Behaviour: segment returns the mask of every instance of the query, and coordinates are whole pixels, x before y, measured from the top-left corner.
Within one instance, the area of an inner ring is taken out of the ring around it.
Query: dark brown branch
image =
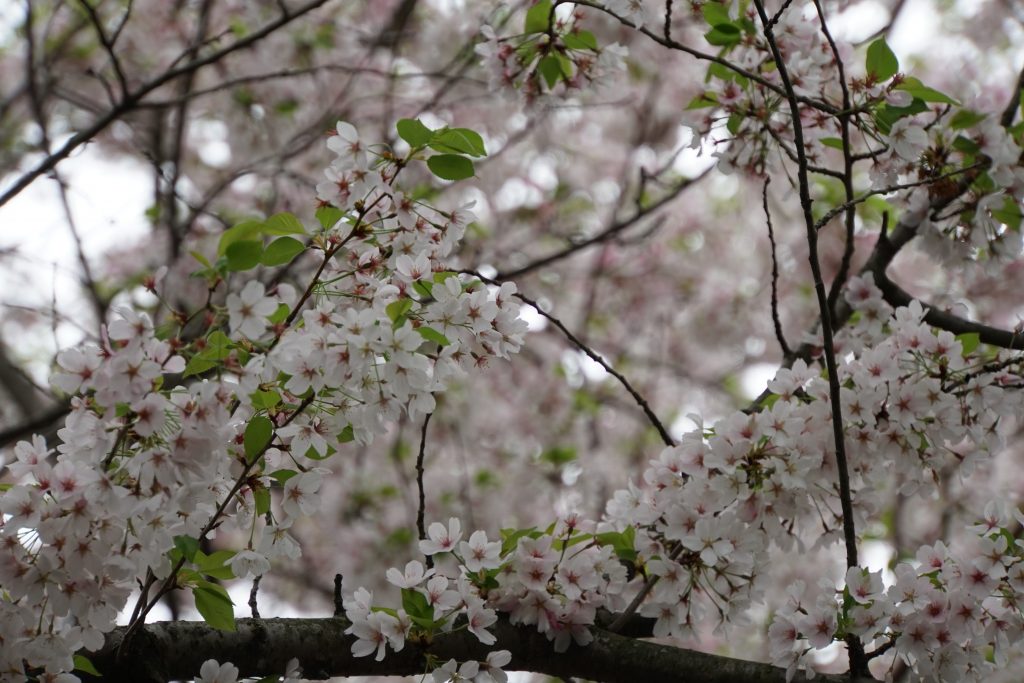
[[[433,413],[428,413],[424,419],[421,431],[421,438],[418,455],[416,463],[416,469],[418,493],[418,504],[416,521],[419,540],[427,540],[427,536],[425,526],[425,501],[424,478],[424,461],[428,426]],[[430,555],[426,555],[426,566],[433,569],[433,557]]]
[[[532,307],[541,315],[551,322],[570,342],[614,377],[623,385],[643,411],[650,423],[655,427],[666,446],[674,446],[675,442],[648,403],[633,387],[627,379],[575,335],[556,317],[543,310],[537,302],[517,292],[515,296]],[[499,284],[496,280],[484,277],[475,271],[464,271],[479,278],[485,282],[493,284]]]
[[[283,674],[289,660],[296,657],[307,679],[322,680],[334,676],[411,676],[424,674],[428,655],[435,661],[485,659],[489,652],[505,648],[513,655],[507,670],[531,671],[565,679],[576,677],[597,681],[629,683],[678,683],[683,680],[704,683],[785,683],[786,670],[767,664],[718,656],[629,638],[594,628],[594,641],[586,647],[571,646],[566,653],[555,653],[550,642],[532,626],[513,626],[503,617],[491,629],[498,639],[494,645],[484,646],[466,629],[436,635],[430,643],[407,642],[400,652],[389,651],[381,663],[371,656],[358,658],[350,654],[355,638],[343,632],[351,624],[343,618],[237,620],[235,632],[217,631],[201,622],[161,622],[143,626],[131,643],[124,658],[115,657],[126,630],[123,626],[108,635],[103,649],[88,656],[104,677],[97,678],[78,673],[88,683],[162,683],[195,677],[206,659],[235,663],[242,677]],[[849,676],[818,674],[813,680],[825,683],[850,683]],[[798,671],[791,681],[801,683],[812,680]],[[871,678],[863,678],[854,683],[867,683]]]
[[[1024,66],[1020,72],[1013,92],[1007,104],[1000,117],[1000,122],[1004,128],[1011,126],[1018,110],[1021,96],[1024,91]]]
[[[763,28],[763,33],[770,49],[789,105],[795,147],[798,157],[798,176],[800,201],[806,229],[810,263],[818,305],[823,341],[823,348],[828,376],[831,414],[843,525],[847,567],[859,566],[856,532],[846,452],[838,372],[833,343],[832,316],[823,280],[818,256],[817,231],[813,216],[799,103],[784,59],[779,49],[762,0],[754,0]],[[867,663],[860,638],[852,637],[847,640],[851,674],[858,676],[867,675]]]
[[[762,201],[767,225],[770,244],[772,265],[771,296],[771,313],[776,337],[784,356],[790,356],[792,352],[785,338],[781,323],[779,312],[778,291],[778,282],[779,276],[778,267],[777,250],[768,202],[768,186],[770,182],[770,177],[766,177],[762,190]]]
[[[273,32],[326,3],[329,0],[310,0],[289,14],[283,14],[256,31],[219,50],[167,71],[144,84],[124,97],[119,104],[109,110],[85,129],[74,135],[58,150],[50,154],[32,169],[22,175],[0,195],[0,207],[20,193],[41,175],[49,171],[79,147],[88,142],[128,112],[133,110],[142,98],[159,87],[181,76],[219,61],[228,55],[251,46]]]
[[[957,316],[925,302],[921,302],[926,312],[924,320],[931,326],[956,334],[977,333],[982,343],[1007,349],[1024,350],[1024,334],[1018,331],[1000,329]],[[881,290],[886,301],[894,307],[909,305],[915,298],[893,282],[883,273],[880,277],[876,274],[876,284]]]
[[[129,91],[129,87],[127,78],[115,50],[116,33],[114,38],[109,37],[104,29],[102,19],[88,0],[79,0],[86,13],[109,60],[118,82],[121,99],[127,98]],[[119,29],[123,27],[124,23],[120,23]],[[130,12],[130,5],[128,11]]]

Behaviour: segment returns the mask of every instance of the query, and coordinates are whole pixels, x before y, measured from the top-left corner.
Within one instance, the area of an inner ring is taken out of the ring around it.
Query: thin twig
[[[829,392],[840,500],[843,516],[843,532],[846,548],[846,563],[848,567],[858,567],[857,542],[849,475],[846,454],[839,380],[833,338],[832,317],[822,276],[818,254],[817,231],[813,217],[799,103],[783,57],[777,43],[762,0],[753,0],[763,27],[763,33],[770,49],[789,105],[795,149],[798,155],[798,174],[800,201],[806,229],[810,263],[818,305],[829,386]],[[847,639],[851,676],[867,675],[867,665],[862,642],[855,636]]]
[[[766,176],[762,191],[763,208],[766,219],[771,250],[772,269],[771,292],[771,311],[776,337],[784,356],[789,356],[792,352],[785,338],[780,319],[778,300],[778,282],[779,276],[778,267],[777,250],[768,202],[768,188],[771,178]]]
[[[259,29],[223,48],[179,67],[169,69],[128,94],[117,106],[113,107],[88,127],[69,138],[59,150],[50,154],[29,171],[23,174],[6,190],[0,196],[0,207],[19,194],[41,175],[49,171],[79,147],[90,141],[129,111],[133,110],[141,99],[161,86],[185,74],[221,60],[228,55],[251,46],[273,32],[326,3],[329,0],[311,0],[289,14],[280,16]]]
[[[626,378],[569,330],[559,319],[547,312],[535,301],[517,291],[514,296],[532,307],[542,316],[548,320],[575,346],[592,360],[596,362],[623,385],[639,406],[651,424],[655,427],[666,446],[674,446],[675,442],[671,437],[648,403],[633,387]],[[478,271],[468,270],[460,271],[472,275],[489,284],[500,284],[497,280],[481,275]]]
[[[248,602],[251,612],[251,616],[254,620],[260,618],[257,599],[259,587],[262,577],[262,575],[257,575],[253,580]]]
[[[342,590],[343,586],[343,575],[340,573],[336,573],[334,577],[333,603],[334,607],[334,611],[333,616],[336,618],[344,618],[346,614],[344,606],[343,594]]]
[[[428,426],[433,413],[428,413],[424,419],[421,431],[421,438],[416,465],[417,482],[418,490],[418,504],[416,524],[419,537],[420,540],[427,540],[427,536],[425,526],[425,501],[424,478],[424,460]],[[426,555],[426,566],[433,569],[433,559],[431,555]]]

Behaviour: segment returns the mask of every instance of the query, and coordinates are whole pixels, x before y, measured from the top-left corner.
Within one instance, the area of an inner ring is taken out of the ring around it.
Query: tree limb
[[[148,624],[137,633],[122,659],[116,655],[126,629],[121,626],[108,635],[103,649],[87,656],[104,677],[100,678],[79,674],[84,681],[110,683],[158,683],[195,677],[206,659],[235,663],[242,676],[282,674],[290,658],[298,658],[304,678],[321,680],[334,676],[383,675],[422,675],[427,669],[426,656],[436,657],[436,661],[484,659],[490,651],[506,649],[513,655],[507,670],[532,671],[562,678],[579,677],[596,681],[631,683],[678,683],[683,680],[704,683],[784,683],[787,671],[768,664],[723,657],[624,637],[594,628],[594,641],[586,647],[571,646],[566,653],[556,653],[547,638],[529,626],[513,626],[503,617],[492,628],[498,642],[486,647],[464,628],[435,636],[430,644],[407,642],[402,652],[391,652],[379,663],[371,657],[353,657],[350,647],[357,639],[343,632],[351,624],[344,618],[315,618],[307,619],[237,619],[235,632],[218,631],[202,622],[165,622]],[[814,680],[826,683],[851,682],[847,675],[818,675]],[[799,671],[791,681],[801,683],[812,680]]]

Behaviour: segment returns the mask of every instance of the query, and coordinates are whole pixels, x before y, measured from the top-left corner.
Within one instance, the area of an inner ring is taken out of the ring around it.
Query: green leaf
[[[322,228],[326,230],[332,229],[345,215],[343,211],[333,206],[327,205],[316,209],[315,215]]]
[[[885,105],[879,108],[875,113],[876,122],[883,133],[887,135],[892,125],[898,120],[902,118],[929,110],[927,106],[922,100],[914,98],[909,106],[901,107],[895,107],[891,105]]]
[[[866,58],[866,71],[878,82],[883,82],[888,80],[898,72],[899,68],[898,59],[887,44],[884,37],[880,37],[869,45]]]
[[[412,617],[416,617],[433,621],[433,608],[430,604],[425,595],[415,590],[407,588],[401,589],[402,597],[402,605],[406,612]]]
[[[299,219],[291,213],[283,212],[272,215],[264,223],[263,233],[269,235],[281,235],[306,234],[306,230]]]
[[[202,581],[192,589],[196,608],[208,625],[219,630],[234,631],[236,627],[234,622],[233,603],[223,587],[208,581]]]
[[[976,350],[980,343],[980,335],[976,332],[969,333],[963,333],[956,335],[956,339],[962,344],[962,354],[965,358],[967,356]]]
[[[276,266],[288,263],[292,260],[305,249],[305,245],[297,239],[285,236],[277,239],[270,243],[264,251],[261,258],[262,264],[266,266]]]
[[[195,356],[188,361],[182,377],[187,378],[194,375],[202,374],[219,365],[216,361],[205,359],[198,356]]]
[[[726,47],[732,46],[738,44],[742,38],[741,30],[733,24],[721,24],[703,35],[709,44],[717,46]]]
[[[280,403],[282,399],[281,395],[277,391],[271,390],[266,391],[258,390],[249,395],[253,406],[258,410],[268,410],[275,407]]]
[[[414,304],[410,298],[404,297],[387,305],[385,310],[392,323],[397,323],[405,317]]]
[[[951,128],[958,130],[972,127],[983,121],[988,115],[980,113],[967,109],[960,109],[951,119],[949,124]]]
[[[995,209],[991,211],[993,217],[1010,228],[1015,231],[1019,231],[1023,217],[1020,205],[1011,197],[1007,196],[1004,200],[1002,207]]]
[[[229,580],[235,577],[228,563],[234,557],[236,553],[230,550],[221,550],[215,552],[208,556],[201,551],[197,552],[194,562],[197,568],[202,574],[218,580]]]
[[[475,171],[472,162],[465,157],[453,154],[441,154],[430,157],[427,161],[428,167],[433,174],[438,177],[447,180],[456,181],[472,177]]]
[[[714,27],[732,22],[729,15],[729,7],[722,3],[713,0],[705,3],[701,6],[702,15],[709,26]]]
[[[270,511],[271,503],[271,498],[269,490],[264,487],[260,487],[253,490],[256,515],[261,516]]]
[[[550,0],[541,0],[527,11],[524,22],[524,33],[539,33],[546,32],[550,26],[551,11],[552,9]]]
[[[426,340],[437,343],[441,347],[447,346],[451,343],[442,333],[432,328],[425,326],[419,326],[416,331]]]
[[[954,140],[951,146],[958,151],[969,154],[973,154],[979,152],[981,148],[975,141],[962,135],[958,135]]]
[[[913,96],[926,102],[935,102],[956,105],[960,105],[957,101],[943,93],[926,86],[919,80],[913,77],[905,77],[901,83],[893,89],[906,92]]]
[[[221,361],[228,357],[235,345],[221,330],[214,330],[205,340],[205,346],[196,356],[206,360]]]
[[[433,131],[418,119],[400,119],[397,124],[396,127],[400,137],[404,140],[413,148],[418,148],[423,147],[430,143],[434,135]]]
[[[211,270],[212,266],[207,258],[201,253],[194,250],[190,250],[190,255],[206,268]]]
[[[541,460],[556,466],[562,466],[577,459],[577,453],[575,448],[571,447],[558,446],[544,451],[540,456]]]
[[[826,137],[819,140],[822,145],[842,151],[844,148],[841,138],[833,137]]]
[[[413,289],[424,298],[432,298],[432,292],[433,282],[422,280],[418,280],[413,283]]]
[[[718,106],[718,102],[715,93],[711,92],[707,92],[693,98],[687,106],[685,110],[693,110]]]
[[[199,548],[199,543],[198,539],[185,535],[174,536],[174,546],[182,555],[185,559],[192,562]]]
[[[225,255],[227,260],[227,266],[230,271],[246,271],[259,265],[263,251],[262,242],[254,240],[243,240],[234,242],[227,247]]]
[[[350,442],[354,440],[354,432],[350,423],[338,434],[337,440],[341,443],[346,443]]]
[[[262,415],[255,415],[250,421],[245,430],[243,442],[245,453],[248,461],[253,462],[256,458],[260,456],[269,443],[273,435],[273,424],[270,419]]]
[[[84,655],[76,654],[73,656],[74,670],[84,672],[96,676],[102,676],[96,668],[92,662]]]
[[[433,149],[443,152],[452,152],[481,157],[487,154],[482,137],[473,130],[464,128],[452,128],[439,131],[430,139],[429,146]]]
[[[563,43],[568,49],[577,51],[586,50],[597,52],[599,48],[595,37],[590,31],[575,31],[562,36]]]
[[[284,486],[285,483],[293,477],[299,475],[297,471],[289,469],[281,469],[270,473],[270,476],[275,479],[279,485]]]
[[[537,67],[537,71],[541,74],[549,88],[553,88],[563,76],[560,61],[553,55],[547,55],[538,62]]]
[[[235,242],[259,239],[263,232],[264,226],[263,222],[259,220],[251,219],[242,222],[225,231],[221,236],[218,245],[217,253],[218,257],[225,255],[229,246]]]
[[[277,324],[285,321],[292,310],[290,308],[287,304],[280,303],[274,313],[267,317],[271,324]]]

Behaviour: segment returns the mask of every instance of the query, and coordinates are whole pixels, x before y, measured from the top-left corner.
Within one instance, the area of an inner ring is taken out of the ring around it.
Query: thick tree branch
[[[1024,334],[1018,331],[1000,329],[957,316],[925,302],[921,302],[926,311],[924,320],[931,326],[956,334],[977,333],[982,343],[1009,349],[1024,350]],[[907,306],[915,299],[883,273],[876,277],[876,284],[881,290],[886,301],[894,307]]]
[[[322,680],[332,676],[375,675],[379,676],[422,675],[427,669],[426,656],[436,657],[436,661],[482,659],[491,651],[505,649],[513,654],[508,670],[532,671],[566,679],[573,677],[609,682],[680,683],[785,683],[786,670],[766,664],[735,659],[637,640],[595,629],[593,642],[587,647],[570,646],[566,653],[555,653],[549,640],[530,626],[514,626],[502,619],[492,628],[498,643],[486,647],[465,629],[437,635],[430,644],[407,642],[402,652],[389,652],[381,663],[371,657],[353,658],[350,647],[356,638],[344,633],[350,622],[341,618],[313,619],[237,619],[235,632],[218,631],[201,622],[165,622],[150,624],[140,630],[121,659],[116,654],[126,630],[121,626],[108,636],[103,649],[88,656],[104,677],[83,677],[83,681],[110,683],[159,683],[196,676],[204,660],[230,661],[239,667],[241,676],[282,674],[290,658],[298,658],[305,678]],[[812,679],[826,683],[850,682],[846,675],[820,675]],[[811,680],[799,671],[791,681],[801,683]]]

